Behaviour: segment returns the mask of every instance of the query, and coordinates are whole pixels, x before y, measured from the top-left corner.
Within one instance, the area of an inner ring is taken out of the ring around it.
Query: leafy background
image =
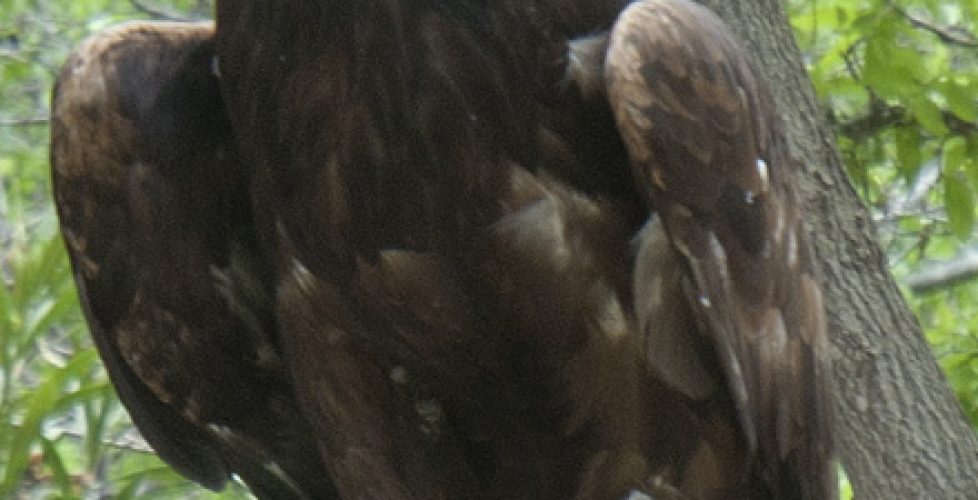
[[[210,0],[0,0],[0,279],[0,498],[245,498],[248,492],[238,484],[220,494],[204,492],[167,469],[150,451],[135,432],[115,396],[89,340],[77,302],[51,202],[47,155],[47,119],[52,81],[69,50],[86,35],[127,18],[194,19],[210,17]],[[978,427],[978,268],[978,240],[974,235],[978,176],[978,3],[971,0],[788,0],[790,17],[809,72],[834,130],[855,187],[871,209],[892,269],[920,320],[942,368],[973,424]]]

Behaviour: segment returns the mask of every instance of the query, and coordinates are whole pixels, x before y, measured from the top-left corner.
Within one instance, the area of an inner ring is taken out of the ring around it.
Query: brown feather
[[[718,499],[828,498],[832,490],[823,314],[781,130],[768,91],[717,17],[688,2],[606,0],[386,1],[218,1],[216,38],[208,26],[138,25],[106,33],[75,53],[56,90],[52,152],[59,213],[93,334],[121,396],[153,446],[182,473],[213,488],[235,471],[262,497],[557,499]],[[105,67],[74,72],[88,60]],[[269,475],[269,459],[284,472]]]
[[[281,366],[269,304],[248,303],[254,294],[245,290],[264,287],[261,268],[248,267],[257,261],[250,206],[247,195],[248,173],[236,153],[213,73],[212,24],[132,23],[103,32],[78,47],[59,76],[53,99],[51,148],[54,194],[81,299],[96,344],[122,400],[148,442],[177,470],[209,487],[219,488],[233,472],[239,475],[257,492],[299,496],[301,488],[328,496],[329,482],[321,476],[315,449],[302,444],[307,426],[297,415],[288,377]]]
[[[716,348],[750,449],[759,456],[762,477],[769,481],[776,498],[827,498],[835,494],[835,475],[832,468],[824,311],[812,268],[785,138],[770,95],[740,47],[719,19],[706,9],[686,0],[636,2],[623,13],[613,30],[606,65],[611,103],[629,149],[635,174],[644,181],[650,201],[661,214],[673,246],[684,259],[689,273],[689,298],[697,318]]]

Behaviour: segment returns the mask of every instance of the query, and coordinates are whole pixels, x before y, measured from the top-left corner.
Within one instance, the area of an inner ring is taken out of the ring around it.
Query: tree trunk
[[[831,133],[820,111],[780,0],[713,0],[705,2],[726,20],[756,58],[762,74],[766,75],[786,123],[793,154],[804,167],[802,183],[823,287],[833,345],[837,449],[858,499],[978,499],[978,440],[939,369],[917,323],[888,270],[885,256],[878,245],[875,225],[848,180]]]

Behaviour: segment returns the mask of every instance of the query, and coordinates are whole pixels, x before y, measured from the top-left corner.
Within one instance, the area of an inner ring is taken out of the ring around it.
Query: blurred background
[[[0,280],[0,486],[0,498],[248,498],[247,490],[238,485],[215,495],[183,480],[160,462],[136,433],[115,396],[91,344],[78,304],[51,202],[47,142],[51,85],[70,49],[88,35],[116,22],[132,19],[200,20],[211,17],[211,0],[0,0]],[[808,70],[837,139],[854,186],[873,213],[881,245],[909,303],[923,325],[935,355],[973,425],[978,426],[978,243],[974,230],[978,189],[978,3],[971,0],[788,0],[786,6]]]

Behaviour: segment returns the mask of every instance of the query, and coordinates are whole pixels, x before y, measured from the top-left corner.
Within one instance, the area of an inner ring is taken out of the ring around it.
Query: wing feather
[[[821,297],[815,280],[784,137],[770,95],[742,49],[719,19],[704,7],[685,0],[647,0],[634,3],[624,11],[612,31],[605,67],[609,98],[636,175],[655,210],[660,213],[674,249],[688,268],[688,302],[720,359],[749,447],[760,454],[764,474],[778,498],[827,498],[835,489],[832,472],[825,331]]]
[[[130,163],[138,161],[139,138],[132,113],[127,111],[134,103],[123,99],[119,71],[121,62],[141,55],[126,45],[141,29],[131,25],[124,28],[108,31],[86,41],[72,55],[59,76],[53,97],[51,154],[54,194],[81,301],[97,347],[120,396],[143,435],[165,460],[187,476],[211,488],[221,488],[229,474],[226,464],[207,435],[166,402],[157,380],[144,380],[121,347],[119,326],[126,321],[139,286],[135,277],[139,271],[128,266],[134,245],[130,234],[133,224],[129,197]]]
[[[113,383],[137,427],[161,457],[183,475],[209,488],[220,489],[233,472],[238,474],[259,494],[297,494],[302,487],[329,493],[315,446],[301,444],[306,434],[283,369],[277,361],[270,297],[262,297],[263,271],[249,255],[260,252],[252,229],[248,175],[236,156],[212,64],[213,24],[131,23],[99,33],[75,50],[59,75],[53,97],[51,154],[54,195],[81,302],[94,340]]]

